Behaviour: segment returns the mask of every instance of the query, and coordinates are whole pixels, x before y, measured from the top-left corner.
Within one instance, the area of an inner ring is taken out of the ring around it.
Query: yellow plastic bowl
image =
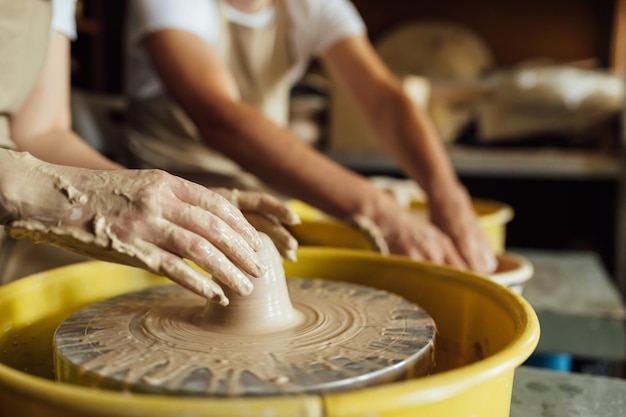
[[[52,378],[52,338],[54,330],[69,314],[90,303],[122,293],[168,282],[139,269],[99,262],[89,262],[56,269],[25,278],[0,288],[0,416],[116,416],[186,417],[199,416],[378,416],[465,417],[475,416],[508,417],[514,369],[530,355],[538,342],[539,326],[535,313],[524,299],[488,279],[451,269],[394,257],[385,257],[363,251],[320,248],[303,248],[298,252],[299,262],[285,264],[288,276],[316,277],[359,283],[395,292],[424,307],[433,317],[438,327],[436,350],[437,369],[433,375],[350,392],[321,395],[222,399],[165,397],[111,391],[54,382]]]
[[[301,217],[302,223],[289,229],[302,246],[327,246],[358,249],[372,250],[372,246],[364,234],[346,223],[334,218],[315,208],[299,200],[291,200],[286,203]],[[506,224],[512,220],[514,213],[510,206],[499,202],[483,199],[473,199],[473,206],[478,216],[480,224],[491,243],[492,250],[497,254],[501,253],[505,250]],[[425,202],[413,201],[410,209],[417,215],[427,217],[427,206]]]

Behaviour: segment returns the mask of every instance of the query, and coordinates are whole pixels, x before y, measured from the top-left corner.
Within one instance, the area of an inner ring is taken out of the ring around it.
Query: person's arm
[[[164,29],[149,34],[142,41],[155,68],[169,91],[196,124],[204,139],[212,147],[220,151],[279,191],[307,202],[339,218],[350,218],[356,215],[367,217],[381,228],[391,252],[461,267],[465,265],[447,237],[429,223],[410,216],[387,195],[373,186],[369,181],[342,167],[301,142],[286,130],[273,123],[251,107],[240,101],[235,81],[211,48],[201,39],[190,32],[176,29]]]
[[[333,81],[346,90],[357,102],[386,148],[397,161],[407,175],[418,183],[427,194],[432,221],[451,238],[471,269],[480,272],[491,272],[495,266],[495,260],[486,236],[480,227],[468,193],[457,177],[440,139],[428,116],[407,97],[396,78],[387,68],[375,52],[365,35],[354,35],[339,41],[323,54],[322,61]]]
[[[11,135],[21,153],[0,149],[0,224],[14,237],[24,237],[58,246],[97,259],[133,265],[167,277],[202,296],[228,302],[217,282],[189,265],[184,259],[189,259],[239,294],[247,294],[253,289],[249,278],[261,276],[265,268],[255,250],[260,242],[256,229],[269,235],[285,259],[294,259],[297,243],[283,226],[299,222],[298,217],[279,201],[266,194],[220,190],[210,190],[159,170],[128,170],[102,156],[71,130],[69,94],[69,43],[66,36],[56,33],[52,36],[45,65],[36,85],[23,106],[11,121]]]
[[[95,170],[52,164],[40,160],[27,153],[0,149],[0,225],[4,226],[10,236],[51,244],[92,258],[140,267],[157,274],[166,276],[186,288],[204,297],[227,305],[228,299],[216,281],[220,281],[241,295],[248,295],[254,288],[250,278],[262,276],[267,270],[257,252],[261,244],[257,230],[244,217],[242,211],[252,216],[254,222],[275,241],[282,254],[293,259],[296,243],[280,224],[297,224],[298,217],[277,199],[265,194],[218,190],[214,191],[159,170]],[[188,264],[187,258],[212,275],[215,280]]]
[[[101,169],[114,169],[122,167],[103,156],[71,130],[70,97],[70,41],[66,36],[58,32],[53,32],[50,38],[45,63],[37,82],[22,107],[11,119],[11,133],[18,150],[29,152],[34,156],[52,163],[82,167]]]

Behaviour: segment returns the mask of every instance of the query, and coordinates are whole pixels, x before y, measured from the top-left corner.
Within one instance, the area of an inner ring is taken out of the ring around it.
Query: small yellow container
[[[530,355],[538,342],[539,326],[535,313],[524,299],[505,288],[483,277],[447,268],[396,257],[385,257],[365,251],[321,248],[301,248],[298,253],[299,262],[285,264],[287,276],[315,277],[360,283],[394,292],[424,307],[435,320],[438,330],[436,346],[436,372],[431,376],[336,394],[222,399],[167,397],[102,390],[54,382],[52,372],[52,338],[55,328],[72,312],[93,302],[123,293],[169,282],[139,269],[101,262],[89,262],[56,269],[22,279],[0,288],[0,416],[77,417],[98,416],[102,417],[257,416],[337,416],[508,417],[514,369]]]
[[[346,223],[334,218],[311,206],[299,200],[291,200],[286,203],[301,217],[302,223],[289,229],[302,246],[327,246],[371,250],[372,246],[364,234]],[[512,220],[514,213],[510,206],[499,202],[483,199],[473,199],[473,206],[479,218],[480,224],[491,243],[492,250],[497,254],[501,253],[505,250],[506,224]],[[411,201],[411,211],[420,216],[427,217],[427,203],[419,201]]]

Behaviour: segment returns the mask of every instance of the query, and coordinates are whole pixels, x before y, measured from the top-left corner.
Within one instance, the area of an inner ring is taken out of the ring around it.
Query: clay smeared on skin
[[[359,231],[363,232],[375,251],[383,255],[390,255],[390,250],[386,241],[382,230],[373,220],[366,216],[360,215],[354,215],[347,221]]]
[[[141,267],[161,275],[166,275],[185,287],[205,297],[226,305],[228,300],[220,286],[205,274],[191,268],[182,258],[187,257],[205,262],[204,269],[211,271],[218,280],[222,280],[242,294],[247,294],[253,289],[249,277],[260,275],[265,271],[254,250],[259,244],[258,235],[251,225],[239,227],[246,222],[242,214],[217,193],[207,192],[196,198],[201,208],[178,201],[169,187],[178,187],[177,192],[188,195],[195,194],[188,183],[178,179],[174,182],[168,176],[169,184],[163,185],[163,173],[152,171],[115,171],[81,170],[44,163],[25,153],[11,152],[5,162],[26,170],[21,183],[3,184],[4,205],[8,210],[3,215],[8,233],[15,238],[27,238],[61,247],[92,258]],[[202,245],[186,248],[182,234],[186,225],[193,225],[203,233],[216,238],[212,243],[204,240]],[[181,207],[193,207],[187,212],[178,208],[166,207],[167,202],[175,200]],[[168,252],[173,243],[167,240],[177,238],[179,254]],[[221,218],[206,213],[219,210]],[[165,210],[176,218],[167,220]],[[190,218],[178,218],[184,214]],[[176,220],[185,223],[178,226]],[[185,253],[187,249],[195,252]]]

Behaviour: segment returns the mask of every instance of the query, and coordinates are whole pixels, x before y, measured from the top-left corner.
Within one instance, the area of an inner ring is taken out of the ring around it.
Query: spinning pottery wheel
[[[264,255],[271,266],[265,277],[255,281],[255,290],[245,298],[227,292],[231,304],[226,307],[211,303],[176,285],[154,287],[101,301],[76,312],[58,327],[54,339],[56,378],[61,381],[115,389],[171,395],[208,396],[250,396],[329,392],[375,385],[426,374],[433,368],[435,328],[432,318],[420,307],[395,294],[354,284],[314,279],[285,279],[280,257],[270,242]]]

